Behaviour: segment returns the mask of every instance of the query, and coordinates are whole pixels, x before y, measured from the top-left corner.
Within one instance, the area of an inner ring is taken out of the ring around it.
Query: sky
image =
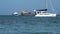
[[[13,12],[17,11],[20,14],[22,10],[26,9],[32,12],[34,9],[45,9],[46,8],[46,0],[0,0],[0,15],[11,15]],[[48,9],[48,11],[50,12],[50,11],[53,11],[52,9],[54,9],[54,12],[56,12],[57,14],[60,14],[60,0],[47,0],[47,9]],[[49,3],[51,1],[51,3]],[[53,7],[53,8],[52,8]]]

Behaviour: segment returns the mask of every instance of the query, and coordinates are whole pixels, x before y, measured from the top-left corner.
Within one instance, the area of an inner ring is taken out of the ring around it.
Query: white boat
[[[14,12],[13,14],[14,16],[18,16],[18,12]]]
[[[35,16],[38,17],[56,17],[56,13],[49,13],[43,9],[39,11],[34,10],[36,11],[36,12]]]
[[[47,9],[38,9],[38,10],[34,10],[35,13],[35,17],[56,17],[56,13],[49,13]],[[47,4],[46,4],[46,7],[47,7]],[[53,10],[54,11],[54,9]],[[46,0],[47,1],[47,0]],[[47,3],[47,2],[46,3]],[[51,5],[52,5],[52,4]],[[53,7],[52,7],[53,8]]]

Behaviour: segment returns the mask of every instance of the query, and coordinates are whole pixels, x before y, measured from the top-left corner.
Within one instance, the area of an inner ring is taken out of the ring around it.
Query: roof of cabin
[[[35,11],[47,11],[47,9],[38,9]]]

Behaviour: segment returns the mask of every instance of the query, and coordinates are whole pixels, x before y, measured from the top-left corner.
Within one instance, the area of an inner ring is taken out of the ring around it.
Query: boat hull
[[[56,17],[56,14],[46,14],[48,15],[41,14],[43,15],[38,14],[34,16],[37,17]]]

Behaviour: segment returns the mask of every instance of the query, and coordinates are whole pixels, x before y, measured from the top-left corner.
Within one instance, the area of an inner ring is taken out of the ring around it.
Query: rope
[[[54,8],[52,2],[49,0],[51,6],[53,11],[54,11]]]

